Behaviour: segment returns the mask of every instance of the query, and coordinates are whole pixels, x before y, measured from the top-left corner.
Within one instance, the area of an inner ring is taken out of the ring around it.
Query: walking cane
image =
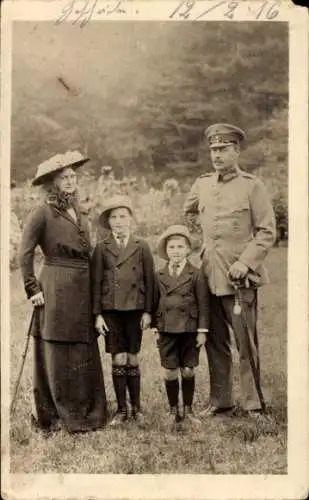
[[[261,407],[263,413],[265,412],[266,406],[265,402],[260,383],[258,369],[255,364],[253,354],[249,333],[247,331],[246,325],[243,324],[246,336],[249,358],[249,359],[257,393],[260,401]],[[241,289],[240,291],[241,284],[240,280],[231,280],[232,285],[235,290],[235,302],[233,312],[236,316],[240,316],[242,311],[241,304]],[[252,279],[250,274],[247,279],[250,279],[256,283],[258,282],[253,275]],[[244,318],[241,318],[242,323]]]
[[[30,339],[30,334],[35,317],[36,312],[34,307],[33,309],[30,322],[28,329],[24,349],[22,354],[22,358],[18,375],[14,388],[13,397],[11,402],[10,411],[12,414],[15,410],[17,400],[17,396],[23,371],[26,358],[28,350]]]

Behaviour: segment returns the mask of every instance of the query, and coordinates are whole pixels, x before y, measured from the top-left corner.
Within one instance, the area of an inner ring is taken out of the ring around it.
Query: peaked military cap
[[[110,227],[108,221],[110,213],[113,209],[122,208],[127,208],[131,214],[132,216],[133,214],[133,208],[131,200],[128,196],[122,195],[115,195],[106,203],[99,217],[99,222],[104,228],[109,229],[110,229]]]
[[[54,175],[65,168],[69,168],[76,169],[84,164],[89,161],[89,157],[85,157],[78,151],[68,151],[64,154],[58,154],[45,161],[38,166],[36,175],[32,181],[32,185],[37,186],[43,184],[48,180]]]
[[[157,247],[157,252],[160,258],[165,260],[169,260],[166,251],[166,246],[168,239],[174,236],[180,236],[185,237],[189,244],[191,251],[194,244],[194,241],[188,230],[186,226],[182,225],[172,225],[167,228],[161,235],[158,240]]]
[[[246,135],[244,131],[238,127],[230,124],[224,123],[219,123],[209,126],[205,131],[205,135],[208,142],[209,148],[222,147],[233,144],[238,144],[242,143],[245,139]]]

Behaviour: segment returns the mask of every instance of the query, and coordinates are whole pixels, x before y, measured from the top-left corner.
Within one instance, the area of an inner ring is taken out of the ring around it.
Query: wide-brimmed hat
[[[245,140],[246,136],[245,132],[237,126],[225,123],[219,123],[209,126],[205,131],[205,135],[210,149],[214,148],[223,147],[233,144],[241,144]]]
[[[172,225],[167,228],[161,235],[158,240],[157,245],[157,253],[159,257],[165,260],[169,260],[166,251],[166,247],[167,241],[170,237],[175,236],[182,236],[186,238],[191,249],[191,251],[194,245],[194,240],[189,231],[187,227],[183,225]]]
[[[108,229],[110,229],[109,225],[108,220],[110,213],[113,209],[120,208],[127,208],[130,212],[132,216],[134,212],[131,200],[128,196],[122,195],[116,195],[111,198],[106,203],[99,217],[99,223],[104,227]]]
[[[78,151],[69,151],[63,154],[58,154],[45,161],[38,166],[36,174],[32,182],[32,186],[37,186],[43,184],[53,176],[57,172],[65,168],[69,167],[73,169],[80,167],[84,164],[89,161],[89,157],[85,157]]]

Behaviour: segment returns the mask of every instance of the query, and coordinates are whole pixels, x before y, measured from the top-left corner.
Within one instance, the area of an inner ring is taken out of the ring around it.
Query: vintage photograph
[[[10,386],[12,403],[10,417],[10,473],[149,474],[287,474],[287,257],[289,240],[288,180],[289,37],[288,22],[90,22],[83,28],[67,23],[23,21],[12,23],[12,68],[10,286]]]

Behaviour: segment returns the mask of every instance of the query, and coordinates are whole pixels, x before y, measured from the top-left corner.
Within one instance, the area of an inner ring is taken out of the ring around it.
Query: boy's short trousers
[[[142,331],[140,325],[140,323],[143,312],[138,310],[128,311],[103,311],[102,314],[109,330],[105,336],[105,348],[107,353],[116,354],[125,352],[132,354],[136,354],[140,351],[142,338]]]
[[[178,333],[174,334],[164,333],[160,333],[158,344],[162,368],[170,369],[174,369],[186,367],[192,368],[198,366],[199,362],[199,350],[196,346],[196,333],[189,333]]]

